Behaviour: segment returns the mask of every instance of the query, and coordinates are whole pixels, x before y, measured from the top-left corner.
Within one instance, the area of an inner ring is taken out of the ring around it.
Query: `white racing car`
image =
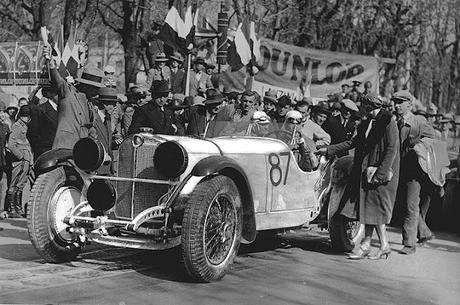
[[[73,158],[68,151],[50,152],[36,162],[40,175],[36,181],[28,205],[28,225],[30,238],[37,251],[46,261],[57,263],[72,260],[82,251],[87,240],[118,247],[158,250],[181,246],[185,268],[190,276],[199,281],[213,281],[222,278],[228,271],[241,243],[252,243],[259,231],[297,228],[319,219],[329,226],[333,245],[343,250],[351,250],[351,238],[356,230],[356,222],[336,214],[344,190],[343,171],[330,182],[331,162],[324,162],[306,171],[299,169],[299,153],[295,146],[298,130],[272,125],[262,127],[255,116],[253,121],[245,126],[240,135],[229,135],[202,139],[152,134],[144,131],[128,138],[120,145],[118,161],[115,165],[116,174],[112,176],[98,174],[98,170],[106,165],[105,153],[101,144],[89,138],[81,139],[73,148]],[[348,169],[352,159],[348,157],[340,160]]]

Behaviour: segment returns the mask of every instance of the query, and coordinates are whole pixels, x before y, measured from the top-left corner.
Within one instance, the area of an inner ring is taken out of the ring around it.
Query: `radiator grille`
[[[137,182],[123,182],[117,181],[117,202],[115,208],[116,216],[131,219],[147,208],[152,206],[157,205],[159,198],[167,192],[170,186],[165,185]],[[165,177],[158,173],[153,164],[153,158],[156,147],[160,143],[154,142],[146,142],[138,148],[133,148],[131,142],[127,140],[120,146],[119,153],[119,159],[118,176],[121,177],[167,180]]]

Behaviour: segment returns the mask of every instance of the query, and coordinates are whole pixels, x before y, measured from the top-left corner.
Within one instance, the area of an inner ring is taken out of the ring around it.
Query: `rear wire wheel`
[[[191,277],[199,281],[208,282],[219,280],[227,273],[239,249],[242,229],[242,217],[241,198],[238,190],[233,180],[225,176],[216,176],[197,185],[187,202],[185,209],[182,228],[182,253],[185,266],[187,271]]]
[[[352,241],[358,232],[360,225],[359,221],[348,218],[342,215],[336,215],[332,217],[329,223],[329,230],[331,241],[332,246],[335,250],[340,251],[349,252],[353,250],[354,246]]]

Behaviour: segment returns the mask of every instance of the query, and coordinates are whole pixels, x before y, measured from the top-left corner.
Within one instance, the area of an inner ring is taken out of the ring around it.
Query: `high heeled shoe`
[[[390,247],[389,246],[383,249],[380,249],[375,255],[371,256],[369,256],[369,259],[373,260],[384,259],[388,259],[388,257],[391,253],[392,251]]]
[[[356,252],[351,252],[353,253],[349,254],[348,259],[356,260],[363,259],[369,256],[370,252],[370,247],[368,248],[363,248],[361,245]]]

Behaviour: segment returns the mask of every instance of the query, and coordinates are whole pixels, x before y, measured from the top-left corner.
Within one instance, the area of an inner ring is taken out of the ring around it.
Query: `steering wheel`
[[[274,130],[266,134],[265,137],[275,138],[280,140],[287,144],[293,153],[295,158],[297,162],[299,162],[301,157],[300,155],[299,148],[297,144],[291,145],[292,136],[292,132],[286,131],[288,130],[278,129],[279,130]]]

